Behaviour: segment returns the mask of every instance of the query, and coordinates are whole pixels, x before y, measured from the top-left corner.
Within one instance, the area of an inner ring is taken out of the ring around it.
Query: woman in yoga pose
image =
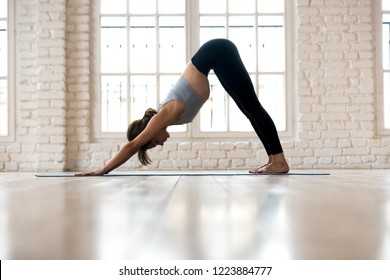
[[[250,121],[254,129],[264,146],[268,155],[268,163],[248,172],[255,173],[286,173],[290,170],[284,155],[274,122],[259,102],[249,75],[243,64],[236,47],[232,42],[226,39],[215,39],[205,43],[191,59],[178,81],[170,91],[167,97],[159,106],[157,110],[151,109],[146,110],[144,117],[131,123],[128,128],[127,135],[128,141],[111,160],[98,170],[78,173],[77,175],[101,175],[106,174],[123,164],[138,152],[138,157],[142,164],[148,165],[151,161],[147,154],[147,150],[163,144],[170,137],[166,129],[171,125],[183,124],[191,122],[209,97],[210,91],[207,75],[212,68],[224,88],[233,99],[243,113]]]

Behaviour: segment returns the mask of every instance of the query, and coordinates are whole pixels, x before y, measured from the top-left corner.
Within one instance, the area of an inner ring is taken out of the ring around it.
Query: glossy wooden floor
[[[368,171],[331,171],[329,176],[166,176],[47,178],[37,178],[31,173],[0,173],[0,259],[277,259],[390,259],[390,170]]]

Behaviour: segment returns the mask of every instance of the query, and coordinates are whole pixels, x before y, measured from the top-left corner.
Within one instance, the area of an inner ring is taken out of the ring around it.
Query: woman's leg
[[[269,115],[259,102],[249,75],[242,62],[237,49],[233,43],[224,39],[217,39],[208,42],[200,48],[198,52],[193,56],[192,62],[198,70],[206,75],[212,68],[225,89],[235,102],[240,109],[249,120],[264,146],[269,157],[269,163],[253,171],[254,172],[288,172],[288,165],[284,157],[283,152],[276,128],[273,121]]]

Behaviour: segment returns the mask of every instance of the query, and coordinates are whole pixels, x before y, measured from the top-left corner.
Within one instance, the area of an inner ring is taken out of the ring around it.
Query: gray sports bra
[[[167,103],[172,100],[177,100],[181,102],[184,106],[185,110],[181,117],[175,124],[178,125],[192,122],[192,121],[200,110],[204,104],[206,100],[205,100],[197,93],[182,75],[177,82],[172,88],[169,92],[167,97],[163,102],[158,105],[158,111]]]

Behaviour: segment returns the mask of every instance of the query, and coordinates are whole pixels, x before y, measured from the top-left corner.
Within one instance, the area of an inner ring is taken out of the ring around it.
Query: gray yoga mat
[[[152,172],[154,173],[148,172],[136,172],[116,173],[112,173],[106,174],[100,177],[128,176],[284,176],[299,175],[308,176],[329,175],[331,174],[326,172],[308,171],[294,171],[287,173],[277,173],[279,174],[266,173],[252,174],[248,172]],[[41,174],[36,174],[35,177],[84,177],[82,176],[77,176],[73,173],[43,173]]]

